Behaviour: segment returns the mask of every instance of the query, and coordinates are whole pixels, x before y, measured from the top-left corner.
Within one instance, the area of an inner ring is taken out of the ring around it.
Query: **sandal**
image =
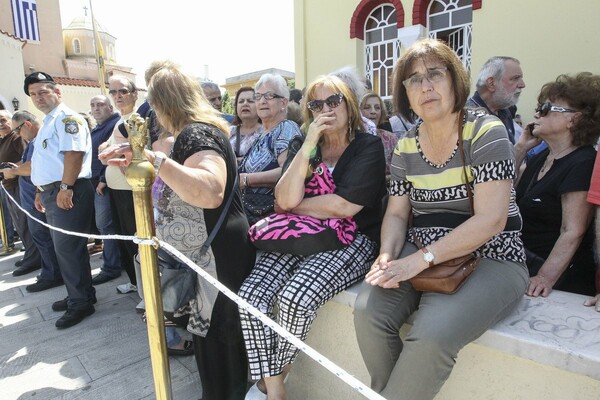
[[[164,323],[165,327],[177,327],[177,325],[172,321],[165,317],[164,318]],[[141,317],[141,318],[144,323],[148,323],[147,322],[146,312],[144,311]]]
[[[167,346],[167,354],[171,356],[189,356],[194,354],[194,351],[193,342],[189,340],[185,340],[184,343],[184,348],[182,349],[178,349],[168,348]]]

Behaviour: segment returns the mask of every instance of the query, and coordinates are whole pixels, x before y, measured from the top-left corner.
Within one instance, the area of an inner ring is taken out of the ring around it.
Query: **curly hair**
[[[560,74],[555,81],[547,83],[543,86],[538,97],[538,103],[542,104],[543,102],[561,100],[567,103],[570,108],[577,110],[580,115],[574,119],[574,123],[570,130],[572,137],[572,142],[574,146],[595,145],[600,134],[600,75],[595,75],[589,72],[582,72],[575,75]]]

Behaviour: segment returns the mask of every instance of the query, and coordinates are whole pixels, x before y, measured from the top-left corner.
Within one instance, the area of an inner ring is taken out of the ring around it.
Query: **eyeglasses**
[[[425,79],[432,84],[438,83],[443,80],[446,75],[447,67],[441,67],[439,68],[434,68],[428,69],[425,74],[415,74],[406,79],[402,82],[406,89],[412,90],[421,89],[423,80]]]
[[[331,110],[339,106],[344,98],[344,96],[340,93],[329,96],[326,100],[312,100],[307,103],[307,107],[310,111],[314,113],[322,111],[323,107],[326,104]]]
[[[128,94],[132,92],[129,89],[125,88],[120,88],[122,89],[114,90],[116,89],[109,90],[109,94],[112,96],[116,96],[117,94],[117,93],[122,95],[123,96],[127,95]]]
[[[17,127],[10,131],[12,132],[9,133],[14,134],[19,134],[20,132],[20,131],[25,123],[24,121],[23,123],[22,123]]]
[[[272,92],[267,92],[263,94],[257,92],[254,94],[254,98],[256,101],[260,101],[263,96],[267,101],[271,100],[275,98],[284,98],[284,97],[279,95]]]
[[[561,113],[570,112],[578,112],[578,111],[554,105],[549,102],[545,102],[545,103],[538,105],[538,106],[535,110],[536,114],[537,113],[542,117],[546,116],[550,112],[557,112]]]

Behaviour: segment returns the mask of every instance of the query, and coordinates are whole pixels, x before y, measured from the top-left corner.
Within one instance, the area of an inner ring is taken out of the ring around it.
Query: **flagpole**
[[[92,0],[89,0],[90,6],[90,11],[92,22],[94,38],[94,42],[95,52],[98,68],[98,80],[101,91],[102,94],[106,96],[105,76],[106,76],[102,45],[101,44],[99,34],[97,30],[96,23],[93,13]]]

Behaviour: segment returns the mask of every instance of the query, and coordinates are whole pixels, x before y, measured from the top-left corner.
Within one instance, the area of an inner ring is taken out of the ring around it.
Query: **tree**
[[[222,112],[225,113],[230,114],[234,114],[234,110],[235,108],[233,104],[234,98],[231,97],[227,91],[226,90],[222,98]]]

